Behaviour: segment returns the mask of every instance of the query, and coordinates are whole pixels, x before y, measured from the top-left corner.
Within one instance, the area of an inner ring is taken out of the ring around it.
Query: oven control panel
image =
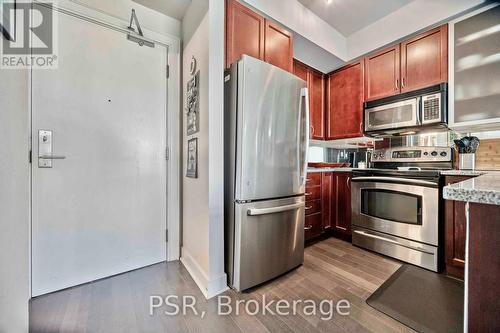
[[[448,162],[452,160],[452,148],[448,147],[401,147],[399,148],[395,148],[379,150],[375,150],[372,155],[372,161],[375,162]]]

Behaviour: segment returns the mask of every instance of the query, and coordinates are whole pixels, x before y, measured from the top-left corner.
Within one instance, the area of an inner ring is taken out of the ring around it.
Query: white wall
[[[283,25],[307,39],[321,48],[329,52],[342,60],[347,60],[348,55],[347,48],[347,43],[345,37],[323,20],[296,0],[239,0],[242,2],[272,18]]]
[[[376,49],[402,39],[421,30],[426,29],[430,26],[449,21],[452,17],[478,5],[485,2],[484,0],[416,0],[374,23],[349,36],[347,40],[348,58],[353,59],[370,52]]]
[[[29,79],[27,71],[3,69],[0,73],[0,131],[5,139],[4,144],[0,145],[0,210],[0,332],[27,332],[28,326],[29,274],[29,168],[28,154],[29,150],[28,115],[29,110],[28,97],[28,89]]]
[[[131,0],[58,0],[59,4],[65,6],[72,6],[72,3],[84,6],[90,9],[95,10],[120,19],[128,21],[131,15],[131,8],[135,9],[142,28],[145,28],[165,35],[166,34],[178,37],[181,35],[181,22],[175,18],[169,17],[160,13],[145,7]]]
[[[191,77],[189,67],[192,56],[196,57],[200,74],[200,132],[188,137],[186,135],[186,117],[184,112],[183,140],[184,146],[184,170],[186,170],[188,138],[198,137],[198,158],[199,178],[195,179],[183,177],[183,243],[181,260],[205,296],[209,298],[227,289],[227,279],[224,270],[224,208],[223,131],[223,103],[224,37],[224,2],[218,0],[210,1],[208,11],[196,27],[192,27],[205,5],[194,0],[189,8],[183,21],[183,34],[188,41],[184,44],[183,55],[183,84],[184,104],[186,97],[186,84]]]
[[[183,19],[181,23],[182,27],[182,41],[185,46],[188,43],[193,35],[196,31],[200,23],[208,11],[209,5],[208,0],[191,0],[191,3],[187,10]]]
[[[210,0],[209,17],[209,79],[210,83],[209,92],[210,99],[209,104],[210,115],[209,122],[210,141],[209,162],[209,215],[210,225],[209,234],[210,266],[210,282],[207,293],[209,297],[219,294],[227,289],[227,277],[224,270],[224,101],[224,77],[225,53],[224,43],[225,39],[224,33],[225,29],[225,14],[224,1],[216,0]]]
[[[208,201],[209,167],[208,163],[209,145],[209,99],[208,36],[208,14],[205,15],[188,43],[184,45],[183,54],[183,82],[182,86],[183,102],[183,170],[183,195],[182,208],[183,216],[181,260],[196,281],[202,291],[206,292],[209,276],[209,220]],[[200,108],[199,119],[200,131],[188,137],[186,133],[187,122],[185,105],[186,101],[186,84],[192,77],[189,72],[190,64],[193,55],[197,61],[197,67],[200,72]],[[185,174],[187,165],[187,143],[190,138],[198,138],[198,178],[187,178]]]
[[[328,73],[334,70],[343,66],[346,62],[320,47],[298,34],[294,34],[294,57],[304,63],[324,73]]]
[[[0,332],[28,332],[28,304],[30,296],[29,247],[30,236],[29,213],[29,165],[28,161],[29,141],[29,75],[28,71],[12,70],[0,70],[0,130],[8,142],[0,146],[0,154],[4,157],[0,159]],[[174,19],[148,9],[129,0],[77,0],[73,1],[65,0],[58,0],[57,3],[63,7],[76,11],[84,15],[100,18],[109,14],[117,20],[111,20],[113,24],[118,23],[122,26],[127,24],[132,6],[136,9],[144,27],[158,33],[157,35],[180,37],[181,28],[180,21]],[[174,68],[171,76],[176,77],[178,69]],[[173,87],[171,93],[177,95],[177,87]],[[171,52],[178,52],[178,47],[171,47]]]

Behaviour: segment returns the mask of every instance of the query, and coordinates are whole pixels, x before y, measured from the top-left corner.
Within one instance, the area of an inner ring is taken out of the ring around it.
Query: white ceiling
[[[342,34],[347,37],[354,33],[371,24],[406,5],[414,0],[330,0],[330,4],[325,0],[297,0],[313,12]]]
[[[192,0],[132,0],[144,6],[162,13],[166,15],[177,19],[182,20],[184,16],[187,9],[191,3]]]

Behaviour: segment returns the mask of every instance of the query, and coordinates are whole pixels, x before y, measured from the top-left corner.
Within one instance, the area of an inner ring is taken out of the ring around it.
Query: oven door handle
[[[352,181],[356,182],[357,181],[378,181],[403,182],[418,185],[428,185],[435,186],[439,185],[433,182],[415,179],[391,177],[373,176],[371,177],[358,177],[352,178]]]
[[[434,255],[434,253],[423,249],[421,248],[408,245],[401,243],[397,241],[380,236],[357,230],[355,230],[354,233],[367,237],[383,241],[389,243],[401,246],[410,249],[418,251],[427,254]]]

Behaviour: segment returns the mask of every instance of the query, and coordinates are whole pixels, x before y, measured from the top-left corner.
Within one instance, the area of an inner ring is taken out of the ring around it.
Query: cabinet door
[[[332,212],[333,214],[333,209],[332,205],[334,197],[333,193],[333,189],[334,177],[333,172],[323,172],[322,175],[322,201],[321,199],[323,216],[322,219],[322,227],[323,231],[331,230],[333,218]]]
[[[229,67],[232,63],[236,61],[244,54],[263,60],[264,58],[264,45],[265,23],[265,19],[251,10],[242,5],[237,0],[226,0],[226,67]]]
[[[309,67],[301,62],[295,59],[293,61],[294,67],[294,71],[293,71],[296,76],[307,82],[309,81],[308,72],[309,74]]]
[[[370,55],[365,58],[365,100],[372,100],[394,95],[400,92],[400,45],[396,45],[380,52]]]
[[[445,203],[445,252],[446,270],[449,275],[463,279],[464,277],[465,249],[466,230],[465,203],[466,202],[446,200]],[[468,179],[471,177],[465,177],[451,176],[445,178],[445,184],[447,185],[463,181]]]
[[[327,90],[326,133],[326,138],[330,140],[348,138],[359,137],[363,135],[363,71],[362,62],[357,62],[331,74],[328,79]]]
[[[305,221],[304,230],[305,234],[304,237],[305,241],[307,241],[317,237],[321,235],[322,231],[322,214],[320,213],[316,213],[318,214],[309,215],[305,217]]]
[[[310,68],[309,74],[310,80],[310,86],[309,90],[310,98],[310,113],[311,135],[311,139],[324,140],[325,138],[325,86],[324,75],[320,72]]]
[[[429,86],[447,81],[448,73],[448,26],[444,25],[401,43],[401,91],[405,92]]]
[[[279,26],[268,20],[265,20],[265,34],[264,61],[290,72],[293,72],[293,37],[291,33]]]
[[[336,204],[336,208],[335,231],[339,236],[347,238],[351,236],[351,173],[345,172],[339,172],[335,174],[335,184]]]

